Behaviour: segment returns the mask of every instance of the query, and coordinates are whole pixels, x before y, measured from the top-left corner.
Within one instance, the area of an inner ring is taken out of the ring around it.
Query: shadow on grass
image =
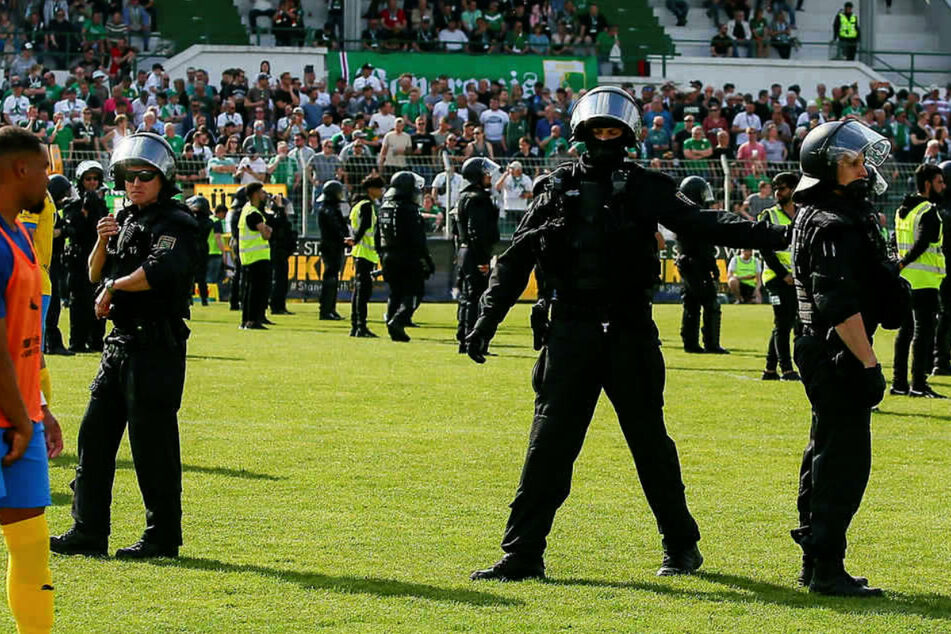
[[[885,415],[906,418],[927,418],[947,421],[951,420],[951,415],[943,415],[924,413],[902,412],[891,411],[879,409],[872,412],[875,414]]]
[[[448,602],[457,602],[477,606],[522,606],[522,601],[479,591],[460,588],[447,588],[392,579],[340,575],[335,576],[312,572],[289,570],[249,564],[235,564],[213,559],[184,557],[173,560],[164,559],[147,560],[149,564],[157,566],[217,572],[251,573],[295,584],[305,589],[322,589],[352,594],[367,594],[382,597],[409,597]]]
[[[737,375],[745,375],[750,373],[752,371],[741,368],[724,368],[720,367],[714,368],[692,367],[687,367],[667,365],[666,370],[673,370],[691,372],[706,372],[725,373]],[[749,378],[756,378],[751,373]]]
[[[767,604],[796,609],[825,609],[851,615],[858,614],[898,614],[915,615],[923,618],[943,620],[951,619],[951,597],[933,593],[923,594],[906,594],[886,591],[885,597],[866,599],[827,597],[808,593],[807,591],[757,580],[745,576],[709,571],[698,571],[695,576],[700,579],[727,587],[721,590],[706,592],[691,588],[681,588],[659,582],[639,581],[625,581],[619,582],[578,578],[554,579],[547,582],[555,585],[605,587],[636,590],[696,600],[715,602]]]
[[[244,357],[212,356],[214,355],[193,355],[189,354],[186,358],[188,360],[217,361],[245,361],[248,360]]]
[[[244,469],[235,469],[224,467],[207,467],[187,464],[183,466],[183,471],[189,473],[196,473],[212,475],[222,475],[228,477],[256,480],[280,481],[288,478],[255,472]],[[73,467],[79,458],[74,454],[65,453],[50,462],[56,467]],[[134,469],[134,463],[130,460],[119,458],[116,462],[117,469]]]
[[[71,493],[57,492],[53,491],[55,492],[51,492],[51,500],[53,506],[58,506],[71,505],[73,497]]]

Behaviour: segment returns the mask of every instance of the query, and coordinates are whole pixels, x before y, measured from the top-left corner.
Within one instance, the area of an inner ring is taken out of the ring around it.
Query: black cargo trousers
[[[535,409],[528,450],[502,543],[503,551],[530,558],[542,557],[556,512],[569,495],[573,467],[603,388],[611,401],[632,455],[646,496],[667,545],[674,548],[689,547],[700,539],[698,527],[687,507],[676,446],[665,430],[663,415],[664,366],[657,331],[648,313],[632,319],[605,321],[601,318],[572,313],[555,301],[547,342],[534,368],[532,382],[536,394]]]
[[[829,560],[841,560],[845,556],[847,530],[862,501],[871,471],[871,409],[855,402],[856,387],[860,379],[861,365],[848,351],[836,357],[837,351],[821,338],[811,334],[797,336],[794,343],[794,355],[812,410],[810,437],[802,459],[797,504],[801,526],[792,531],[793,539],[801,545],[806,554]]]
[[[77,441],[78,463],[72,487],[74,494],[72,514],[78,528],[85,534],[106,537],[110,532],[110,509],[118,448],[127,425],[135,472],[146,510],[145,541],[163,546],[182,545],[182,472],[177,415],[181,402],[185,376],[187,329],[171,335],[169,323],[159,323],[124,329],[116,328],[106,339],[99,370],[91,385],[91,397],[81,422]]]
[[[717,279],[719,275],[719,270],[712,270],[696,259],[688,257],[680,257],[675,261],[683,283],[682,295],[683,309],[680,333],[684,347],[698,347],[701,328],[701,310],[703,319],[703,341],[705,347],[716,348],[720,346],[719,336],[721,309],[718,299]]]

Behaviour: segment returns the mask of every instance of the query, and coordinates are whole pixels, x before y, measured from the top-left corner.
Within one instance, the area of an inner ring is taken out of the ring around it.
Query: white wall
[[[213,45],[193,45],[182,52],[167,60],[163,65],[170,78],[184,78],[188,67],[204,68],[209,74],[210,82],[216,87],[220,85],[222,71],[232,68],[243,68],[248,76],[249,84],[253,85],[261,60],[267,60],[271,63],[272,75],[276,76],[285,71],[302,78],[304,66],[312,64],[317,77],[325,77],[325,56],[328,49],[321,47],[298,48],[294,47],[259,47],[247,45],[235,46]]]
[[[719,90],[726,83],[734,83],[738,92],[755,94],[762,89],[768,89],[772,83],[777,82],[785,88],[792,84],[798,84],[802,90],[802,97],[808,100],[816,96],[815,86],[819,83],[825,83],[830,96],[832,86],[857,83],[864,92],[871,80],[882,81],[883,77],[864,64],[857,62],[823,60],[819,61],[694,57],[678,57],[667,60],[666,79],[662,76],[660,58],[651,59],[651,77],[602,77],[600,83],[618,85],[624,82],[632,82],[638,89],[645,84],[659,85],[665,81],[672,80],[682,89],[689,90],[689,81],[698,80]]]

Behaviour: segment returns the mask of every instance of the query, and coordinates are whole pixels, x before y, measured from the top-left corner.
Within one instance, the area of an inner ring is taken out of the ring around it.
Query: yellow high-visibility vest
[[[857,16],[854,12],[851,16],[847,16],[844,12],[839,12],[839,38],[842,39],[853,40],[858,38],[858,21]]]
[[[379,263],[380,259],[375,247],[375,232],[377,221],[377,215],[374,203],[368,199],[364,199],[352,208],[350,214],[350,220],[354,233],[358,230],[360,223],[360,218],[361,212],[365,205],[370,205],[371,220],[371,224],[369,228],[364,234],[360,241],[352,246],[351,255],[355,258],[361,258],[375,263]]]
[[[759,220],[765,220],[775,225],[785,226],[791,224],[792,220],[785,213],[780,205],[776,205],[763,211],[759,214]],[[787,269],[791,274],[792,268],[792,258],[790,250],[774,251],[778,259]],[[764,284],[776,278],[777,274],[768,266],[764,266],[762,278]]]
[[[903,268],[900,274],[909,282],[913,290],[933,288],[938,289],[946,273],[946,265],[942,247],[943,226],[939,225],[939,233],[936,241],[931,243],[920,257]],[[932,208],[932,203],[925,201],[914,207],[903,219],[896,213],[895,222],[895,228],[896,240],[899,254],[902,258],[910,251],[915,241],[915,237],[922,215]]]
[[[249,202],[242,209],[239,221],[239,252],[242,266],[247,266],[259,261],[270,260],[270,250],[268,241],[264,239],[260,231],[248,227],[247,222],[248,216],[256,212],[264,216],[264,212],[255,207]]]

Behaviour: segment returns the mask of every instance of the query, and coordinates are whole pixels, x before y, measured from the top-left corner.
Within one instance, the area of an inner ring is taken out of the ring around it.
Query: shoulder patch
[[[156,247],[163,249],[173,249],[177,241],[176,237],[169,235],[161,235],[158,239],[156,243]]]

